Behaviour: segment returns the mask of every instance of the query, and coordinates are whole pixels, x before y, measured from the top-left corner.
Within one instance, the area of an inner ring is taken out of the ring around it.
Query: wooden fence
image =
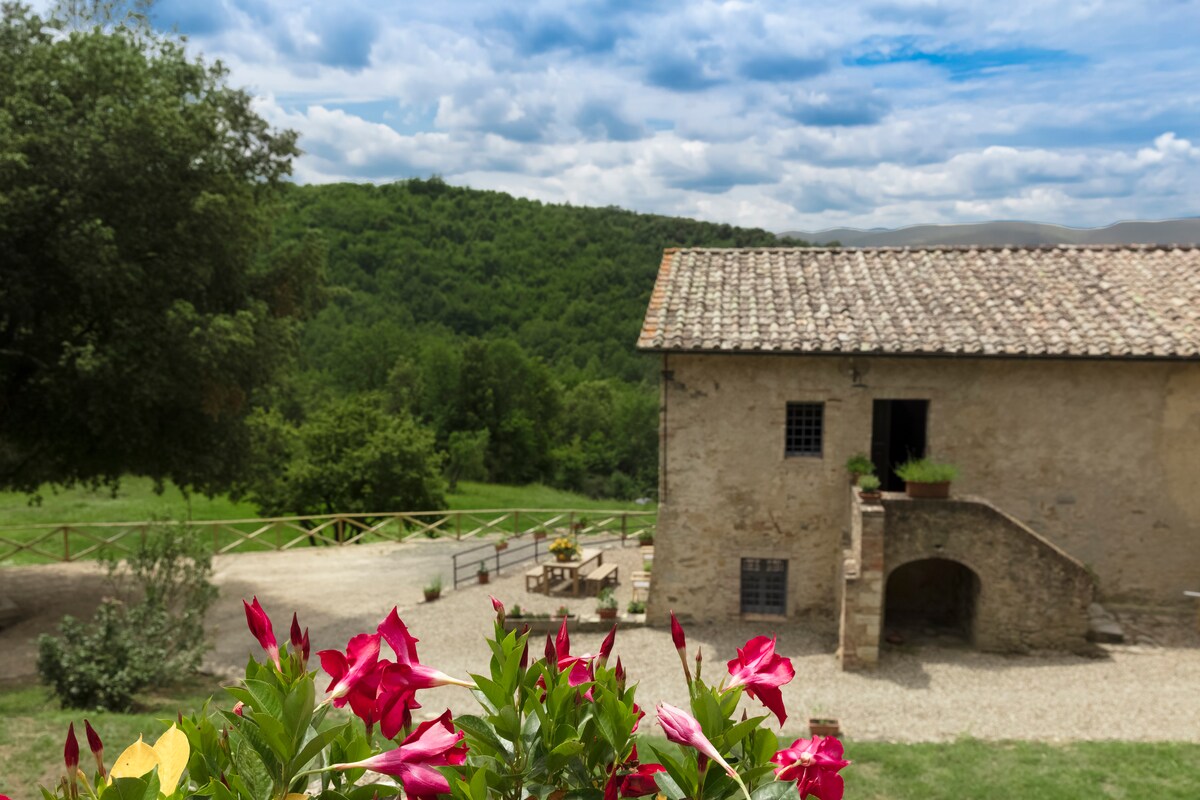
[[[532,531],[543,528],[550,533],[572,530],[581,535],[634,537],[654,531],[658,512],[563,509],[502,509],[300,516],[263,519],[70,523],[0,527],[0,565],[77,561],[105,555],[121,556],[134,552],[138,543],[169,526],[186,525],[194,534],[210,544],[213,554],[287,550],[297,547],[343,546],[372,542],[399,542],[414,537],[449,537],[457,539],[485,536],[503,538],[532,537]]]

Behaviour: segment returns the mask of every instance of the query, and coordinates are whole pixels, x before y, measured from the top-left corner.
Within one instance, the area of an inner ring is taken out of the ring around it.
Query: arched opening
[[[980,585],[978,577],[971,569],[955,561],[937,558],[930,558],[907,563],[894,570],[888,578],[885,599],[885,640],[895,644],[921,640],[958,639],[973,643],[975,614]]]

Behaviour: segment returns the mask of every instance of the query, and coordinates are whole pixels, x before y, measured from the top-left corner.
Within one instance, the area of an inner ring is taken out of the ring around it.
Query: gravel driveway
[[[755,633],[778,634],[778,650],[793,659],[797,677],[783,692],[791,716],[784,730],[796,734],[808,713],[838,716],[848,738],[938,742],[969,734],[982,739],[1031,738],[1046,740],[1114,739],[1200,741],[1200,639],[1184,617],[1146,616],[1159,626],[1152,633],[1158,644],[1107,646],[1096,659],[1070,655],[999,656],[948,646],[909,647],[887,652],[878,671],[858,674],[840,672],[833,654],[837,643],[824,623],[819,632],[802,623],[689,626],[689,648],[703,647],[706,678],[715,679],[738,646]],[[450,553],[473,544],[424,540],[405,543],[224,556],[214,562],[221,595],[208,620],[216,644],[205,665],[217,673],[239,673],[255,643],[246,630],[240,600],[256,593],[284,638],[292,609],[311,630],[314,649],[343,646],[352,634],[373,628],[394,604],[419,640],[421,659],[455,676],[486,669],[487,648],[481,637],[491,629],[492,611],[487,595],[534,610],[552,610],[565,601],[526,593],[520,568],[484,587],[465,585],[434,603],[423,603],[422,587],[436,573],[449,578]],[[89,564],[0,569],[0,591],[40,612],[0,634],[0,678],[25,679],[34,674],[36,633],[52,629],[61,613],[86,614],[103,590],[103,583]],[[639,688],[641,705],[686,702],[686,692],[668,630],[641,628],[620,632],[616,649]],[[447,706],[457,713],[474,710],[474,700],[464,690],[446,687],[423,694],[424,709],[434,715]],[[641,566],[637,548],[617,548],[605,554],[621,566],[621,605],[627,601],[629,572]],[[574,634],[573,650],[594,652],[602,635]],[[564,604],[589,614],[594,600],[569,600]]]

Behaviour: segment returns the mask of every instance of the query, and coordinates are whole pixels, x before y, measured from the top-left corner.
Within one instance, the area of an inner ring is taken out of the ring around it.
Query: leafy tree
[[[420,425],[406,412],[387,412],[379,395],[363,394],[332,401],[298,425],[289,422],[276,412],[260,412],[254,420],[257,459],[246,483],[240,488],[269,516],[296,514],[365,513],[393,510],[428,510],[444,508],[444,483],[441,477],[442,456],[436,451],[433,433]]]
[[[478,431],[456,431],[450,434],[447,451],[447,476],[449,483],[449,491],[456,492],[458,480],[485,480],[487,476],[486,462],[490,433],[485,429]]]
[[[5,4],[0,11],[0,248],[0,486],[32,491],[45,482],[69,484],[79,481],[115,483],[123,473],[140,474],[209,492],[227,487],[244,464],[249,436],[245,421],[255,397],[278,376],[292,355],[301,321],[320,305],[321,249],[315,237],[295,230],[285,243],[272,242],[272,223],[281,186],[297,151],[293,132],[275,132],[252,110],[250,96],[227,86],[225,68],[188,57],[181,42],[132,23],[64,30],[64,20],[42,18],[23,5]]]

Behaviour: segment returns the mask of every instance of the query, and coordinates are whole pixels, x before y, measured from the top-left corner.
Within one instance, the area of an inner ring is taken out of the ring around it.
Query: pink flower
[[[781,727],[787,717],[780,688],[794,678],[795,672],[790,659],[775,654],[775,639],[762,636],[757,636],[748,641],[743,648],[739,649],[737,658],[730,660],[727,665],[732,679],[728,688],[744,686],[751,697],[759,700],[777,716]]]
[[[776,778],[780,781],[796,781],[799,795],[802,800],[810,796],[823,800],[841,800],[844,792],[844,782],[838,771],[851,763],[843,759],[843,747],[839,740],[833,737],[814,736],[810,739],[796,739],[791,746],[776,753],[770,760],[779,766],[776,770]]]
[[[615,622],[612,628],[601,644],[598,655],[598,661],[601,666],[606,665],[615,643],[615,636],[617,632],[618,624]]]
[[[407,796],[421,800],[450,792],[448,780],[433,767],[449,765],[455,767],[464,763],[467,749],[462,732],[454,729],[448,709],[438,719],[424,722],[395,749],[357,762],[334,765],[332,769],[342,771],[355,768],[362,768],[392,776],[399,779]]]
[[[501,625],[503,625],[505,621],[505,609],[504,604],[495,597],[489,595],[489,598],[496,613],[497,617],[497,622]]]
[[[658,720],[667,738],[671,741],[694,748],[703,755],[722,766],[729,775],[736,777],[736,773],[724,760],[704,734],[699,722],[687,712],[668,704],[660,703],[657,707]]]
[[[475,684],[457,679],[429,666],[417,663],[408,664],[399,663],[392,666],[396,677],[397,684],[410,688],[414,691],[424,689],[447,685],[461,686],[472,689],[476,688]]]
[[[654,773],[665,772],[665,768],[659,764],[644,764],[638,766],[636,770],[623,778],[620,788],[620,794],[624,797],[638,797],[655,794],[659,791],[654,777]]]
[[[67,774],[73,782],[75,780],[78,767],[80,750],[78,741],[75,734],[73,723],[70,723],[64,747],[64,760]]]
[[[299,626],[297,614],[294,612],[290,630],[290,641],[292,648],[292,653],[301,659],[302,664],[307,664],[310,650],[309,633],[306,627],[302,634]]]
[[[323,650],[318,653],[323,670],[333,678],[326,690],[335,707],[343,707],[347,701],[346,697],[358,683],[371,674],[377,662],[380,646],[380,634],[367,634],[363,633],[351,638],[347,646],[345,654],[337,650]]]
[[[103,744],[100,737],[87,719],[85,719],[85,727],[86,737],[91,751],[96,761],[99,774],[102,778],[107,774],[103,761]]]
[[[591,663],[596,656],[595,654],[571,655],[569,651],[569,636],[567,628],[567,619],[564,617],[555,641],[555,655],[557,659],[556,665],[560,672],[569,670],[568,682],[571,687],[578,686],[593,679]]]
[[[232,713],[240,717],[244,717],[244,702],[239,701],[232,707]]]
[[[392,739],[402,730],[411,726],[413,710],[421,707],[415,698],[415,689],[405,684],[398,672],[398,664],[388,664],[381,673],[376,699],[377,713],[381,732],[385,738]]]
[[[251,605],[243,601],[248,627],[261,646],[276,665],[277,669],[281,669],[278,645],[274,635],[271,621],[255,596]]]
[[[672,639],[680,659],[685,674],[685,678],[690,687],[692,680],[690,670],[687,662],[686,641],[683,630],[672,609],[670,613],[671,629]]]
[[[397,608],[393,607],[390,613],[378,627],[377,631],[388,644],[394,652],[398,663],[419,663],[416,646],[418,640],[412,636],[403,622],[398,615]]]

